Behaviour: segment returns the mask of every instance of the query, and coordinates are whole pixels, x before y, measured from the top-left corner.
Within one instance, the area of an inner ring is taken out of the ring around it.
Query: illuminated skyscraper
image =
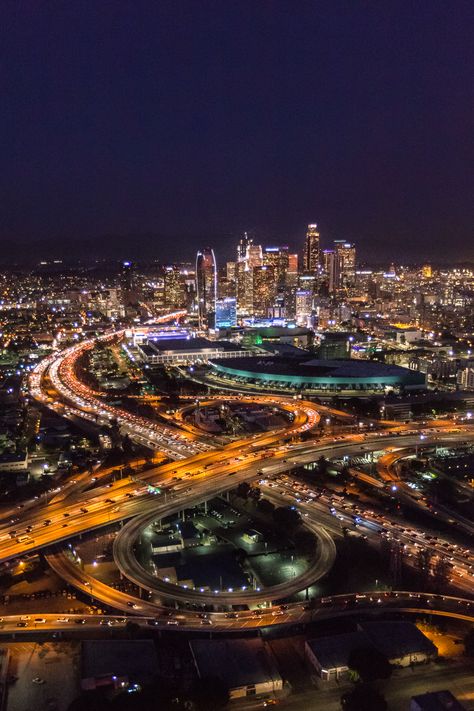
[[[288,246],[281,246],[279,247],[265,247],[263,254],[263,263],[264,265],[273,267],[278,289],[284,289],[286,278],[289,266],[289,255]]]
[[[269,310],[273,305],[276,294],[276,281],[274,268],[269,266],[258,266],[253,269],[253,315],[257,317],[267,317]]]
[[[171,310],[183,308],[186,302],[185,295],[185,286],[184,281],[181,277],[180,268],[175,265],[164,267],[163,281],[164,279],[164,307]]]
[[[217,273],[216,262],[214,252],[211,248],[207,247],[197,252],[196,265],[196,286],[198,310],[199,325],[201,329],[213,328],[214,324],[216,308],[217,282]]]
[[[247,247],[252,243],[252,239],[248,237],[247,231],[238,243],[237,249],[237,261],[239,262],[245,260],[247,252]]]
[[[338,288],[339,280],[338,260],[337,259],[335,250],[331,250],[327,249],[322,251],[322,267],[328,281],[328,289],[329,293],[333,293]]]
[[[263,265],[263,260],[262,245],[254,245],[252,241],[248,243],[244,260],[247,267],[251,269],[255,267]]]
[[[138,296],[136,282],[136,277],[133,264],[129,261],[123,261],[120,274],[120,283],[122,299],[122,303],[125,308],[136,306],[138,301]]]
[[[236,298],[230,297],[222,298],[216,300],[216,314],[215,325],[216,329],[235,327],[237,323],[236,308]]]
[[[304,270],[309,273],[317,273],[320,265],[320,236],[316,224],[309,224],[306,235],[303,264],[304,264]]]
[[[295,297],[296,306],[295,311],[296,323],[301,326],[308,327],[312,315],[313,301],[313,292],[306,290],[297,290]]]
[[[288,257],[288,269],[289,273],[298,275],[298,254],[296,253],[291,253]]]
[[[355,245],[344,240],[334,240],[335,252],[337,262],[338,280],[336,288],[341,288],[354,283],[355,279],[356,257],[356,252]]]

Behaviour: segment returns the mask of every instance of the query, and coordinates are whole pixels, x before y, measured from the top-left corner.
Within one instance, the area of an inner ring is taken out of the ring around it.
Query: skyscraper
[[[313,292],[309,290],[297,290],[295,297],[295,312],[296,322],[299,326],[308,327],[312,315],[313,303]]]
[[[317,228],[317,224],[309,224],[306,235],[303,264],[304,266],[304,270],[309,273],[317,273],[320,265],[320,236]]]
[[[125,308],[136,306],[138,301],[138,295],[136,285],[136,277],[134,267],[131,261],[124,261],[121,266],[120,279],[120,284],[122,299],[122,303]]]
[[[171,310],[183,308],[186,304],[185,293],[185,287],[184,280],[182,280],[179,267],[176,265],[172,265],[164,267],[163,277],[164,283],[164,307]]]
[[[339,283],[337,284],[337,288],[341,288],[353,284],[355,280],[356,254],[355,245],[344,240],[335,240],[334,243],[339,279]]]
[[[267,317],[269,310],[273,305],[276,294],[276,281],[274,268],[270,266],[258,266],[253,268],[253,315],[257,317]]]
[[[216,300],[216,312],[215,325],[216,329],[235,327],[237,323],[237,319],[236,298],[232,297],[227,297],[225,298],[220,298]]]
[[[237,260],[238,262],[242,261],[246,258],[247,248],[252,243],[253,239],[249,238],[247,232],[245,232],[244,235],[239,242],[237,248]]]
[[[327,250],[323,250],[322,257],[323,269],[328,281],[328,290],[331,295],[338,287],[339,281],[339,265],[335,250],[325,249]]]
[[[273,267],[275,275],[278,290],[283,289],[285,285],[287,272],[289,267],[289,255],[288,246],[280,246],[278,247],[265,247],[263,254],[263,263],[264,265]]]
[[[214,252],[209,246],[198,251],[196,261],[196,284],[198,311],[199,325],[200,329],[213,328],[214,324],[216,307],[217,283],[217,273],[216,262]]]

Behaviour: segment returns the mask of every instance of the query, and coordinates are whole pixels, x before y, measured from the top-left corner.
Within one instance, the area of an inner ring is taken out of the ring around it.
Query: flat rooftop
[[[212,341],[205,338],[198,337],[196,338],[179,338],[167,340],[157,340],[149,339],[146,344],[140,345],[141,349],[152,348],[151,353],[169,353],[177,351],[189,352],[194,351],[215,350],[230,351],[228,350],[236,351],[241,350],[241,345],[227,341]]]
[[[230,690],[244,686],[263,683],[267,681],[281,681],[280,675],[273,661],[266,651],[264,644],[261,639],[209,640],[202,639],[189,641],[189,643],[200,678],[216,677],[222,680]]]
[[[158,662],[153,641],[149,640],[88,640],[81,643],[81,678],[86,679],[110,676],[126,676],[131,680],[149,684],[158,670]]]

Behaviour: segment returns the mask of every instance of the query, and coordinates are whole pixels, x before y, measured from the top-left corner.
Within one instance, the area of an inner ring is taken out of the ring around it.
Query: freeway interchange
[[[298,441],[302,433],[312,430],[319,423],[322,408],[311,403],[278,396],[225,396],[274,405],[286,411],[289,424],[276,430],[214,447],[191,429],[153,422],[106,403],[100,395],[76,378],[75,365],[84,352],[94,346],[94,341],[85,341],[41,362],[30,377],[30,392],[33,397],[63,416],[80,416],[96,424],[117,422],[122,433],[163,453],[173,461],[104,486],[99,475],[93,489],[86,474],[71,481],[49,502],[32,502],[20,511],[14,524],[7,521],[0,510],[0,561],[12,560],[31,550],[47,549],[47,559],[52,568],[69,583],[111,608],[170,625],[169,610],[163,603],[163,599],[214,606],[215,611],[203,618],[185,609],[172,616],[171,624],[180,628],[205,624],[236,628],[305,621],[313,618],[317,611],[313,605],[294,603],[281,606],[276,602],[307,588],[328,572],[335,558],[334,536],[340,535],[345,517],[348,526],[354,522],[343,501],[331,501],[310,488],[299,493],[300,484],[290,481],[288,472],[323,455],[328,459],[372,450],[414,448],[420,445],[420,432],[399,424],[387,425],[385,430],[323,437],[311,442]],[[266,496],[280,505],[295,504],[301,512],[304,524],[319,538],[318,555],[302,576],[277,586],[263,590],[213,591],[190,590],[166,583],[153,576],[140,565],[134,554],[134,544],[141,531],[152,521],[190,507],[235,487],[239,482],[260,480]],[[66,541],[88,531],[127,521],[115,539],[114,558],[120,572],[152,597],[145,600],[114,589],[82,571],[67,553]],[[401,526],[399,521],[382,520],[376,512],[359,511],[366,537],[375,540],[381,535],[396,537],[412,556],[422,546],[436,556],[449,554],[453,583],[469,596],[472,591],[472,569],[474,561],[471,552],[425,532]],[[424,431],[424,445],[436,442],[456,443],[474,439],[473,428],[449,425]],[[367,605],[383,606],[401,602],[397,597],[380,595],[366,597]],[[364,598],[338,596],[333,608],[350,605],[355,599],[360,606]],[[462,614],[470,615],[470,597],[461,599]],[[234,605],[249,605],[249,611],[226,612]],[[401,481],[397,482],[400,496],[412,497]],[[161,494],[157,496],[149,492],[149,484],[160,486]],[[57,398],[52,398],[45,387],[45,382],[57,392]],[[103,340],[117,339],[116,333]],[[320,609],[329,610],[320,602]],[[175,423],[180,424],[179,412]]]

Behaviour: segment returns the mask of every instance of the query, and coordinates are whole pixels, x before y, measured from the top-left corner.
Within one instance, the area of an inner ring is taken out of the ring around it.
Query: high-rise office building
[[[322,253],[322,267],[328,283],[328,290],[330,294],[335,292],[338,287],[339,281],[338,261],[335,250],[325,249]]]
[[[136,276],[133,263],[129,261],[124,261],[122,264],[120,274],[120,283],[122,303],[125,308],[130,307],[136,307],[138,303],[138,291],[136,281]]]
[[[228,261],[226,264],[226,278],[230,281],[236,281],[236,271],[237,263],[234,261]]]
[[[290,253],[288,256],[288,272],[293,274],[298,274],[298,254],[296,253]]]
[[[244,260],[248,268],[252,269],[255,267],[263,265],[263,254],[261,245],[255,245],[250,241],[247,247],[245,256]]]
[[[216,300],[216,312],[215,325],[216,329],[223,328],[229,328],[237,326],[237,305],[236,298],[228,297],[226,298],[221,298]]]
[[[317,224],[309,224],[306,235],[303,263],[304,270],[309,273],[318,273],[320,262],[320,235],[317,229]]]
[[[214,328],[216,306],[217,286],[217,273],[216,262],[214,252],[211,248],[207,247],[198,251],[196,261],[196,285],[199,325],[201,329],[210,328]]]
[[[335,288],[342,288],[354,284],[355,280],[356,262],[356,252],[355,245],[344,240],[335,240],[334,243],[336,259],[338,264],[337,268],[339,280]]]
[[[172,265],[164,267],[163,277],[164,287],[163,286],[164,304],[165,308],[170,309],[170,310],[183,308],[186,304],[185,287],[184,281],[181,276],[180,269],[177,265]]]
[[[267,317],[269,310],[273,305],[276,294],[276,281],[274,268],[270,266],[258,266],[253,268],[253,315],[256,317]]]
[[[280,246],[278,247],[265,247],[263,253],[263,264],[267,266],[273,267],[276,280],[277,289],[281,290],[284,288],[289,266],[289,253],[288,246]]]
[[[313,305],[313,292],[309,290],[297,290],[295,297],[296,306],[295,307],[295,319],[297,324],[301,326],[308,327],[312,315]]]
[[[252,314],[253,302],[253,277],[252,272],[253,270],[248,267],[245,261],[239,261],[237,265],[236,293],[237,299],[237,308],[240,316],[247,316]]]
[[[250,237],[249,239],[247,232],[245,232],[244,235],[239,242],[237,248],[237,262],[244,261],[246,257],[247,252],[247,248],[253,241]]]

